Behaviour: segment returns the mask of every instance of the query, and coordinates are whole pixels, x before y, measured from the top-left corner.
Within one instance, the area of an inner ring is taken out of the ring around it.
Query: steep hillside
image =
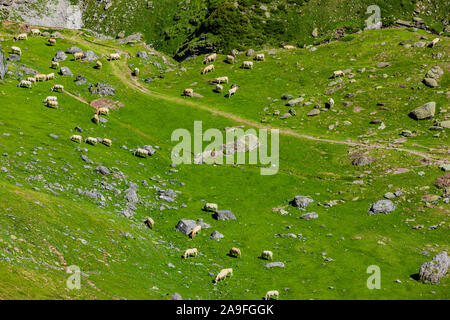
[[[264,49],[264,62],[238,52],[233,65],[225,62],[226,55],[218,55],[213,72],[201,76],[204,56],[179,63],[139,41],[123,43],[115,39],[98,39],[89,32],[50,28],[40,28],[56,37],[56,46],[49,45],[47,36],[29,36],[27,40],[14,41],[12,37],[27,30],[25,25],[3,22],[0,32],[2,50],[8,58],[8,71],[0,86],[0,299],[95,299],[169,299],[176,291],[185,299],[261,299],[268,290],[279,290],[281,299],[449,299],[449,276],[432,285],[416,280],[421,265],[442,251],[448,250],[448,188],[449,140],[449,63],[450,39],[444,36],[434,47],[426,46],[436,37],[420,29],[389,29],[365,31],[326,44],[299,49]],[[193,132],[194,121],[202,121],[203,131],[214,127],[224,133],[231,127],[280,130],[279,171],[274,175],[261,175],[260,168],[269,166],[259,159],[258,164],[172,164],[172,151],[177,142],[170,140],[176,128]],[[66,288],[67,266],[76,265],[81,269],[81,291]],[[434,116],[418,121],[409,116],[410,111],[432,100],[436,105]],[[367,268],[373,264],[381,268],[381,290],[367,289]],[[237,220],[216,220],[214,214],[202,210],[206,202],[218,204],[220,210],[231,210]],[[183,218],[203,227],[199,234],[192,239],[175,228]],[[371,215],[369,209],[376,201],[389,198],[396,209],[388,214]],[[36,74],[54,73],[56,78],[21,89],[17,84]],[[436,78],[438,88],[426,87],[421,80],[436,65],[443,71]],[[64,59],[59,51],[76,52],[75,46],[87,54],[90,49],[96,58],[78,60],[69,52]],[[233,268],[233,276],[214,285],[213,280],[222,268]],[[314,200],[304,209],[291,205],[298,194]],[[135,157],[134,150],[150,145],[155,154],[146,158]],[[91,119],[101,103],[109,108],[109,115],[101,115],[97,124]],[[230,80],[219,93],[211,81],[226,75]],[[59,109],[48,108],[43,101],[49,96],[57,96]],[[87,138],[111,139],[112,145],[84,143]],[[181,257],[187,248],[198,248],[199,256],[185,259]],[[233,246],[242,249],[241,259],[226,255]],[[273,251],[273,262],[259,258],[263,249]],[[234,83],[240,88],[230,99],[224,96]],[[185,88],[193,88],[196,97],[182,97]],[[297,105],[288,107],[286,99],[303,98]],[[240,69],[243,61],[253,61],[253,69]],[[346,70],[343,77],[329,79],[336,70]],[[55,54],[62,59],[56,69],[51,68]],[[64,86],[63,92],[50,91],[56,83]],[[155,221],[152,229],[143,222],[148,216]],[[119,53],[122,59],[109,61],[110,53]],[[70,140],[72,135],[82,135],[81,144]],[[13,56],[12,46],[21,48],[21,56]],[[219,241],[211,238],[216,230],[224,236]]]
[[[367,19],[375,12],[367,12],[368,6],[377,5],[380,9],[380,18],[385,26],[393,25],[399,19],[421,27],[426,27],[437,33],[447,30],[450,1],[388,0],[352,0],[348,1],[332,0],[237,0],[161,0],[157,1],[119,0],[55,0],[49,1],[33,0],[19,5],[8,5],[3,7],[5,19],[22,19],[31,24],[75,28],[84,27],[109,37],[128,36],[137,32],[141,33],[146,41],[151,44],[158,50],[182,60],[191,56],[216,51],[229,54],[233,49],[242,50],[252,47],[258,49],[265,46],[276,47],[283,43],[294,44],[298,46],[326,41],[365,28]],[[66,21],[73,26],[65,25]]]

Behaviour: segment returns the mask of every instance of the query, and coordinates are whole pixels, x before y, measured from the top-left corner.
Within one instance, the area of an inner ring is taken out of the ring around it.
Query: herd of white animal
[[[18,87],[31,88],[33,84],[42,81],[54,80],[54,73],[49,74],[38,74],[33,77],[29,77],[25,80],[20,81]],[[84,142],[94,146],[100,143],[111,148],[112,144],[111,139],[105,138],[99,140],[93,137],[87,137]],[[233,268],[226,268],[221,270],[216,276],[213,281],[215,283],[233,275]],[[97,124],[99,121],[99,115],[109,115],[109,108],[105,107],[98,107],[91,121]],[[56,96],[47,96],[43,103],[48,107],[53,108],[58,108],[58,101]],[[230,79],[226,76],[216,78],[211,82],[216,84],[216,90],[222,91],[222,83],[228,83]],[[186,249],[182,257],[186,259],[190,257],[196,257],[199,253],[197,248]],[[242,254],[239,248],[234,247],[229,250],[228,255],[237,258],[241,258]],[[259,258],[267,260],[273,260],[273,251],[263,250]],[[134,151],[134,155],[140,157],[147,157],[149,154],[148,150],[142,148],[138,148]],[[266,292],[265,299],[279,298],[279,293],[276,289]],[[207,203],[203,209],[207,211],[218,211],[218,205],[213,203]],[[210,63],[217,60],[217,53],[206,56],[204,63]],[[190,238],[194,238],[201,230],[201,225],[197,225],[189,234]],[[81,143],[83,139],[82,135],[75,134],[70,137],[70,140],[77,143]],[[243,61],[241,68],[246,69],[253,69],[253,61]],[[52,87],[51,91],[56,92],[64,92],[64,85],[56,84]],[[144,222],[149,228],[153,229],[155,224],[153,218],[147,217]],[[235,94],[240,86],[232,85],[228,92],[228,98]],[[110,61],[122,59],[119,53],[111,53],[108,57]],[[206,74],[215,70],[215,66],[211,64],[203,69],[202,74]],[[25,33],[14,36],[14,40],[28,40],[28,35]],[[22,56],[21,47],[11,46],[11,52]],[[84,58],[84,52],[73,53],[75,62]],[[183,96],[194,96],[194,89],[189,88],[184,90]],[[224,61],[231,63],[235,63],[235,57],[229,54]],[[257,54],[254,59],[256,61],[265,61],[264,54]],[[31,36],[41,35],[40,29],[31,29]],[[59,67],[59,63],[53,61],[51,67],[55,69]],[[56,40],[52,38],[48,40],[50,45],[56,45]],[[103,64],[97,60],[95,68],[100,69]],[[133,76],[139,74],[139,69],[134,69]],[[285,49],[293,49],[293,46],[284,46]],[[334,76],[342,76],[338,72]]]
[[[209,65],[205,67],[200,74],[204,75],[211,72],[215,70],[214,64],[210,64],[209,63],[216,61],[218,57],[216,53],[212,53],[214,54],[207,55],[203,61],[203,64],[209,64]],[[211,83],[216,84],[215,92],[222,92],[223,88],[222,83],[227,83],[228,85],[229,80],[227,76],[219,77],[211,81]],[[228,91],[227,97],[229,98],[235,94],[240,87],[234,83]],[[253,69],[253,61],[243,61],[241,68],[244,69]],[[188,97],[194,97],[194,91],[192,88],[188,88],[183,91],[183,96]],[[229,54],[224,61],[230,64],[235,64],[235,56]],[[255,55],[254,61],[264,61],[265,57],[263,53]]]

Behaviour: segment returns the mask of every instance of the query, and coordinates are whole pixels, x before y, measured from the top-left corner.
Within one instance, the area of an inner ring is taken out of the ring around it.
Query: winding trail
[[[167,95],[150,90],[142,84],[137,81],[139,80],[131,75],[131,70],[128,66],[127,61],[129,54],[127,51],[111,46],[88,40],[81,37],[76,39],[72,38],[73,41],[102,47],[103,51],[107,48],[121,53],[125,58],[119,61],[115,61],[111,64],[114,74],[127,86],[132,88],[137,91],[149,96],[174,103],[187,106],[216,114],[220,116],[251,127],[261,129],[278,129],[280,134],[294,137],[299,139],[303,139],[331,144],[344,145],[352,147],[360,147],[366,149],[376,149],[391,150],[411,154],[422,158],[428,161],[438,163],[449,163],[450,150],[440,150],[444,152],[440,155],[445,157],[445,159],[439,158],[429,153],[419,151],[393,145],[386,145],[377,143],[373,144],[358,142],[349,140],[336,140],[314,136],[299,133],[293,130],[285,128],[278,128],[263,124],[256,121],[247,119],[231,113],[217,109],[213,107],[194,101]],[[89,102],[66,91],[64,92],[78,100],[89,105]],[[132,129],[130,125],[120,124],[128,128]],[[141,131],[137,133],[143,134]]]

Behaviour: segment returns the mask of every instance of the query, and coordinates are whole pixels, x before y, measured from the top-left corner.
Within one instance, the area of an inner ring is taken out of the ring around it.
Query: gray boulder
[[[102,83],[99,82],[94,85],[91,85],[89,88],[89,92],[90,90],[91,94],[96,94],[102,96],[113,96],[115,93],[115,88],[109,85]]]
[[[7,59],[7,60],[12,62],[16,62],[20,61],[20,56],[17,54],[10,54]]]
[[[281,97],[282,100],[290,100],[294,98],[294,96],[290,94],[283,94]]]
[[[429,102],[411,111],[409,115],[412,118],[416,120],[421,120],[428,119],[434,117],[436,108],[436,103],[434,102]]]
[[[301,219],[310,220],[316,219],[320,216],[317,213],[313,212],[309,213],[307,213],[300,216]]]
[[[68,54],[72,54],[76,53],[83,52],[82,49],[79,48],[79,47],[71,46],[73,47],[68,47],[70,48],[66,49],[65,53]]]
[[[435,88],[440,86],[439,85],[437,81],[435,79],[431,78],[425,78],[423,81],[423,83],[427,86],[431,88]]]
[[[396,208],[392,201],[388,200],[380,200],[371,206],[370,211],[370,215],[378,214],[383,213],[383,214],[387,214],[395,210]]]
[[[283,268],[285,267],[285,264],[282,262],[268,262],[270,263],[265,263],[265,267],[268,268],[280,267]]]
[[[66,76],[73,76],[73,74],[69,68],[67,67],[61,67],[60,72],[61,75]]]
[[[427,283],[437,284],[448,272],[449,258],[446,251],[444,251],[432,258],[432,261],[424,263],[421,267],[419,274],[419,278],[422,282]]]
[[[224,238],[224,235],[217,231],[213,231],[210,236],[210,239],[218,241],[220,241],[220,239]]]
[[[81,85],[87,82],[87,79],[84,77],[80,75],[78,75],[75,80],[75,84],[77,85]]]
[[[63,61],[67,59],[67,55],[61,50],[59,50],[55,55],[53,58],[53,61],[58,62]]]
[[[294,197],[295,198],[291,201],[291,205],[295,207],[301,208],[305,208],[310,204],[314,202],[315,201],[311,198],[306,196],[300,195],[298,195]]]
[[[362,156],[357,158],[352,161],[352,164],[356,166],[365,166],[370,164],[374,161],[373,158],[365,156]]]
[[[96,169],[97,172],[103,174],[101,175],[106,175],[106,176],[110,174],[110,172],[108,168],[104,166],[98,166]]]
[[[192,232],[193,228],[197,226],[196,222],[194,220],[182,219],[177,223],[176,230],[177,230],[183,234],[185,235],[189,235]]]
[[[32,68],[24,64],[22,64],[18,66],[18,70],[19,69],[25,74],[30,75],[34,75],[38,74],[38,72]]]
[[[304,98],[303,97],[299,97],[299,98],[292,99],[288,101],[286,105],[289,106],[295,106],[304,101]]]
[[[172,300],[182,300],[182,298],[180,294],[175,292],[171,297]]]
[[[129,183],[129,188],[125,190],[125,199],[127,202],[127,206],[130,208],[134,209],[135,205],[139,202],[139,199],[137,193],[137,188],[138,188],[137,184],[133,183]]]
[[[218,220],[236,220],[236,218],[234,214],[229,210],[217,210],[213,216],[213,217]]]
[[[140,33],[136,33],[122,39],[120,39],[117,41],[121,44],[126,43],[134,43],[138,42],[142,40],[142,34]]]
[[[91,50],[87,50],[84,54],[84,59],[88,61],[93,61],[98,60],[98,56],[92,51]]]
[[[0,49],[0,79],[4,79],[5,76],[8,70],[7,64],[4,53]]]
[[[140,58],[147,60],[148,59],[148,55],[146,51],[140,51],[137,53],[137,57]]]

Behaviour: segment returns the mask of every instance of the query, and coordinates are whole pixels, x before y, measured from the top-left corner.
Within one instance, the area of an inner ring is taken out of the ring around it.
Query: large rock
[[[75,80],[75,84],[77,85],[81,85],[87,82],[87,80],[84,76],[78,75]]]
[[[32,68],[24,64],[22,64],[18,66],[18,69],[22,71],[25,74],[30,75],[34,75],[38,74],[38,72]]]
[[[303,97],[299,97],[299,98],[292,99],[288,101],[286,105],[289,106],[295,106],[304,101],[304,98]]]
[[[59,50],[55,55],[53,58],[53,61],[58,62],[63,61],[67,59],[67,55],[61,50]]]
[[[248,49],[245,54],[246,54],[246,56],[250,57],[254,55],[255,53],[256,52],[252,49]]]
[[[300,216],[301,219],[310,220],[316,219],[320,216],[317,213],[313,212],[309,213],[307,213]]]
[[[387,62],[381,62],[376,65],[378,68],[385,68],[390,66],[391,64]]]
[[[427,86],[431,88],[435,88],[439,86],[438,82],[435,79],[431,78],[425,78],[423,81],[423,83]]]
[[[137,193],[137,189],[138,187],[136,183],[130,183],[129,186],[129,188],[125,190],[125,199],[127,203],[127,207],[133,210],[135,209],[135,205],[139,202],[139,199]]]
[[[70,48],[66,49],[65,53],[68,54],[72,54],[76,53],[83,52],[82,49],[79,48],[79,47],[71,46],[73,47],[68,47]]]
[[[89,90],[92,94],[96,94],[102,96],[113,96],[115,93],[115,88],[109,85],[102,83],[99,82],[94,85],[89,86]]]
[[[193,220],[183,219],[181,219],[178,223],[176,227],[177,230],[185,235],[189,235],[192,231],[194,227],[196,227],[197,223]]]
[[[213,215],[215,219],[220,220],[236,220],[236,218],[234,214],[229,210],[217,210],[214,215]]]
[[[224,238],[224,235],[217,231],[213,231],[210,236],[210,239],[218,241],[220,241],[220,239]]]
[[[142,40],[142,34],[140,33],[137,33],[133,34],[128,36],[128,37],[121,39],[120,39],[117,41],[121,44],[126,43],[136,43]]]
[[[137,53],[137,57],[140,58],[147,60],[148,59],[148,55],[146,51],[140,51]]]
[[[357,158],[352,161],[352,164],[356,166],[365,166],[370,164],[374,161],[373,158],[365,156],[362,156]]]
[[[21,60],[19,55],[17,54],[10,54],[7,59],[8,61],[15,62],[19,62]]]
[[[104,175],[108,176],[110,173],[109,169],[107,167],[103,166],[98,166],[96,169],[97,172],[103,175]]]
[[[266,263],[265,266],[267,268],[279,267],[284,268],[285,266],[286,265],[282,262],[268,262],[270,263]]]
[[[446,121],[439,122],[439,126],[443,128],[450,129],[450,120],[444,120]]]
[[[430,283],[435,284],[439,283],[442,278],[447,274],[449,262],[449,258],[447,252],[443,251],[432,259],[432,261],[424,263],[420,268],[419,277],[420,280],[426,283]]]
[[[434,102],[429,102],[411,111],[409,115],[412,118],[416,120],[421,120],[428,119],[434,117],[436,109],[436,103]]]
[[[320,109],[315,108],[311,110],[307,113],[307,116],[311,117],[316,116],[318,116],[320,113]]]
[[[67,67],[61,67],[60,72],[61,75],[66,76],[73,76],[73,74],[69,68]]]
[[[392,201],[388,200],[380,200],[371,206],[370,211],[370,215],[378,214],[383,213],[383,214],[387,214],[395,210],[396,208]]]
[[[92,51],[91,50],[87,50],[84,54],[84,59],[87,61],[94,61],[98,60],[98,56]]]
[[[4,79],[4,78],[6,74],[8,69],[7,64],[5,57],[5,56],[2,50],[0,50],[0,79]]]
[[[300,195],[298,195],[294,197],[295,198],[291,201],[291,205],[295,207],[301,208],[305,208],[310,204],[314,202],[315,201],[311,198],[306,196]]]
[[[182,298],[180,294],[175,292],[171,297],[172,300],[182,300]]]
[[[441,188],[445,188],[450,187],[450,173],[448,173],[444,175],[437,178],[434,183],[437,187]]]

